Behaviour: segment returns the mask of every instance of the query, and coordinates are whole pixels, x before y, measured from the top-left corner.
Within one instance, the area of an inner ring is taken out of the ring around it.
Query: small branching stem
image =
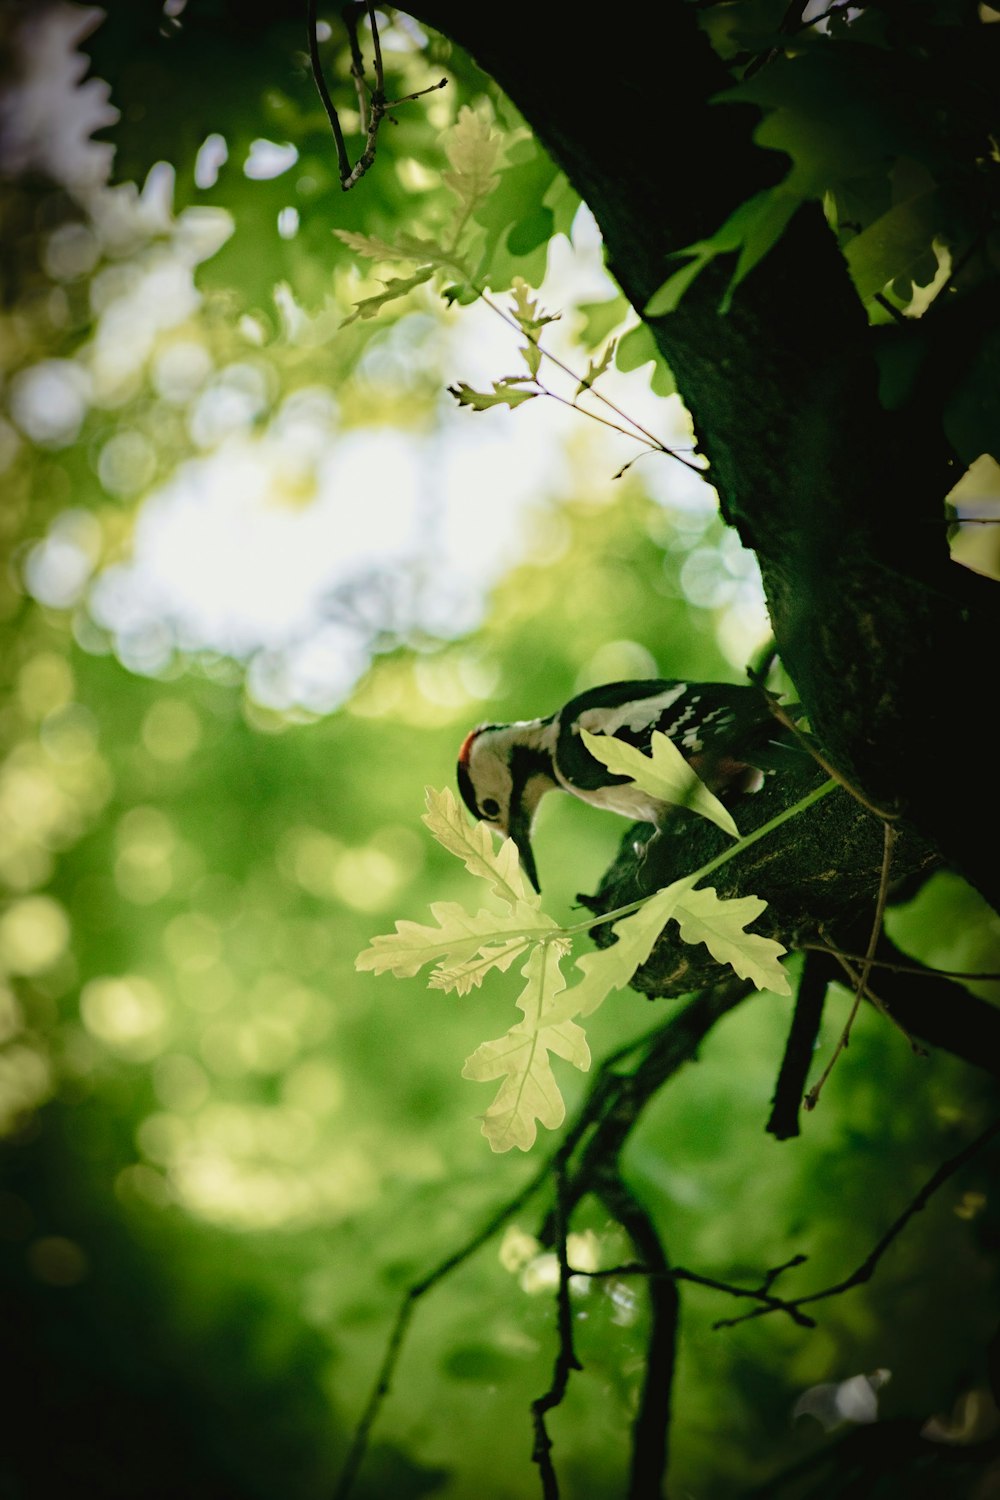
[[[355,83],[362,130],[366,137],[366,144],[357,162],[352,167],[338,114],[324,77],[320,55],[317,26],[317,0],[307,0],[307,30],[310,62],[313,79],[331,126],[336,148],[341,188],[346,191],[353,187],[375,162],[378,129],[390,109],[445,87],[448,80],[444,78],[427,87],[393,101],[386,101],[384,86],[384,72],[378,28],[373,0],[363,0],[359,4],[347,7],[344,14],[352,60],[350,71]],[[371,27],[374,56],[375,84],[370,96],[366,94],[365,70],[357,32],[357,15],[362,9],[366,10]]]
[[[570,1287],[571,1272],[569,1267],[567,1245],[568,1217],[566,1209],[566,1163],[561,1160],[554,1165],[555,1193],[556,1252],[559,1266],[559,1279],[556,1296],[557,1310],[558,1343],[550,1387],[531,1404],[534,1437],[532,1458],[540,1471],[543,1500],[558,1500],[559,1488],[551,1453],[552,1443],[545,1421],[546,1413],[561,1404],[566,1392],[571,1372],[582,1368],[574,1349]]]
[[[840,1055],[848,1046],[851,1032],[863,998],[867,994],[882,1013],[888,1016],[887,1008],[868,988],[868,979],[881,933],[888,890],[893,850],[897,833],[887,821],[883,826],[883,858],[873,923],[866,954],[856,977],[856,987],[853,1002],[845,1025],[832,1054],[818,1081],[806,1094],[803,1105],[809,1110],[814,1109],[819,1100],[820,1094]],[[904,1028],[900,1027],[914,1051],[919,1050]]]
[[[885,824],[896,822],[898,814],[878,807],[868,799],[829,761],[795,722],[772,693],[758,683],[767,700],[773,715],[795,738],[823,770],[867,810]]]
[[[880,968],[890,972],[909,974],[917,977],[954,979],[985,982],[1000,981],[1000,971],[964,971],[936,968],[930,969],[924,965],[893,962],[874,958],[870,960],[872,968]],[[819,942],[803,942],[798,945],[800,951],[813,951],[852,963],[863,962],[863,956],[842,950],[831,944]]]
[[[837,788],[838,782],[830,779],[752,832],[740,838],[738,842],[685,878],[685,883],[694,886],[746,849],[775,830],[787,821],[805,811]],[[570,938],[590,931],[599,925],[615,922],[641,909],[650,897],[643,897],[599,916],[561,929],[560,936]]]
[[[535,380],[541,392],[624,434],[645,442],[653,450],[675,459],[704,478],[705,468],[689,460],[676,450],[668,447],[634,418],[620,408],[587,379],[578,375],[558,357],[543,347],[537,334],[526,328],[490,297],[483,287],[477,285],[475,290],[489,308],[520,335],[524,337],[547,359],[557,368],[575,381],[581,390],[587,390],[622,421],[629,425],[626,429],[579,406],[578,401],[559,396]]]

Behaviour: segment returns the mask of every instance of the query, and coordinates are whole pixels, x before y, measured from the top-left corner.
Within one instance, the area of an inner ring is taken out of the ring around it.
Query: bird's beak
[[[530,842],[530,829],[531,815],[521,810],[512,818],[509,835],[517,847],[522,869],[536,892],[540,894],[540,886]]]

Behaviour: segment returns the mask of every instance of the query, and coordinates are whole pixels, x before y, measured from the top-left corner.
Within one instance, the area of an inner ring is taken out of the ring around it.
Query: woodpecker
[[[612,735],[648,753],[654,730],[667,735],[707,786],[724,802],[740,793],[757,791],[790,748],[787,731],[777,721],[764,694],[754,686],[653,679],[609,683],[589,689],[547,717],[504,724],[481,723],[464,738],[457,759],[457,784],[463,800],[474,817],[515,842],[524,871],[536,891],[540,890],[531,844],[531,829],[543,795],[561,789],[593,805],[660,828],[671,807],[637,787],[629,778],[613,773],[587,751],[579,730]]]

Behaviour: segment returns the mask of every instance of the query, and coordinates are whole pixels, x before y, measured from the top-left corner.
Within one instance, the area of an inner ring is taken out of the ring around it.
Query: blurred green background
[[[429,285],[372,321],[342,322],[379,284],[331,231],[392,235],[441,218],[446,135],[464,102],[485,108],[508,144],[508,168],[493,205],[495,291],[522,273],[557,313],[551,344],[579,373],[605,331],[630,324],[602,267],[597,231],[490,84],[449,47],[399,19],[382,39],[398,94],[447,75],[449,87],[402,108],[369,179],[341,195],[328,128],[307,71],[302,21],[235,25],[225,8],[60,6],[6,10],[2,363],[0,906],[0,1225],[8,1395],[0,1471],[4,1500],[63,1494],[301,1500],[331,1495],[401,1296],[524,1184],[548,1149],[494,1158],[477,1127],[489,1090],[461,1079],[463,1058],[509,1023],[512,986],[499,975],[464,999],[355,971],[356,954],[400,918],[423,919],[432,900],[469,898],[467,877],[423,829],[424,787],[451,786],[457,745],[474,723],[543,715],[589,684],[652,675],[737,681],[768,636],[753,559],[719,523],[713,492],[682,467],[651,453],[614,479],[637,445],[545,397],[515,411],[460,410],[446,386],[499,378],[517,367],[517,335],[482,304],[450,305]],[[800,1138],[780,1144],[763,1132],[789,1017],[789,1000],[765,994],[731,1014],[650,1110],[628,1146],[628,1178],[661,1227],[672,1259],[704,1274],[749,1281],[798,1252],[809,1256],[788,1292],[823,1286],[851,1272],[944,1156],[970,1141],[996,1106],[985,1081],[943,1055],[916,1062],[897,1033],[867,1014]],[[712,1332],[738,1305],[703,1288],[686,1288],[672,1442],[677,1495],[737,1496],[831,1440],[822,1419],[793,1410],[811,1388],[882,1369],[879,1416],[937,1423],[950,1441],[994,1431],[985,1349],[997,1318],[995,1157],[987,1152],[932,1200],[864,1288],[820,1305],[813,1333],[772,1317]],[[541,1201],[421,1301],[356,1494],[518,1500],[537,1493],[528,1407],[549,1383],[555,1344],[554,1259],[532,1250]],[[582,1370],[551,1424],[566,1495],[619,1496],[645,1343],[642,1286],[613,1279],[573,1288]],[[891,922],[898,942],[931,963],[980,971],[1000,969],[998,922],[960,882],[944,873]],[[567,920],[615,853],[625,825],[569,799],[550,799],[534,841],[549,911]],[[616,402],[673,446],[692,443],[687,418],[638,330],[607,377]],[[629,991],[608,1002],[589,1029],[599,1059],[663,1014]],[[607,1267],[631,1251],[589,1203],[574,1222],[576,1256]],[[849,1005],[841,991],[823,1029],[828,1050]],[[345,77],[344,48],[326,27],[327,60]],[[560,1076],[572,1107],[588,1080]]]

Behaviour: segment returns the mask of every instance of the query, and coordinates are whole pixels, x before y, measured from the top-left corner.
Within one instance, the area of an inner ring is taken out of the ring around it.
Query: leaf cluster
[[[487,883],[495,905],[470,914],[458,903],[432,903],[433,926],[399,920],[394,933],[376,936],[356,961],[357,969],[408,977],[432,963],[430,987],[467,993],[493,969],[505,971],[527,954],[521,973],[526,983],[515,1003],[523,1016],[502,1036],[482,1044],[465,1062],[464,1076],[476,1081],[503,1080],[483,1120],[483,1131],[495,1151],[533,1146],[538,1122],[551,1130],[564,1122],[565,1106],[548,1058],[552,1053],[586,1072],[591,1054],[579,1021],[597,1010],[612,991],[626,988],[649,958],[668,922],[674,922],[683,944],[706,946],[716,962],[762,989],[789,994],[789,983],[780,963],[786,949],[775,939],[747,930],[766,908],[766,901],[751,895],[723,900],[712,886],[698,887],[698,882],[729,856],[676,880],[637,902],[573,927],[561,926],[541,909],[541,897],[526,886],[513,840],[507,838],[494,850],[490,830],[480,822],[470,825],[450,790],[428,789],[424,821],[437,841],[464,863],[470,874]],[[654,733],[651,757],[611,741],[599,747],[601,758],[659,798],[688,807],[739,837],[729,814],[699,781],[668,737]],[[610,923],[613,942],[576,959],[577,982],[568,982],[560,966],[578,938],[600,923]]]

